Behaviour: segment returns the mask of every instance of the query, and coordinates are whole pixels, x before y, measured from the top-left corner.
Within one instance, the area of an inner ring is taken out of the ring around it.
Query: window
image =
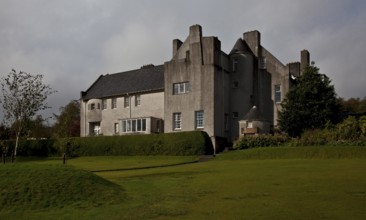
[[[104,99],[102,101],[102,107],[103,111],[105,109],[107,109],[107,101],[108,100]]]
[[[117,98],[112,98],[112,109],[116,109],[117,107]]]
[[[124,108],[129,108],[130,106],[130,97],[129,96],[125,96],[124,99]]]
[[[236,72],[237,70],[238,60],[239,59],[235,58],[232,63],[232,68],[233,72]]]
[[[195,114],[195,127],[198,128],[204,128],[204,111],[196,111]]]
[[[146,119],[144,118],[142,119],[131,119],[123,120],[122,123],[122,132],[126,133],[131,132],[145,132],[146,130]]]
[[[173,95],[182,94],[188,93],[190,90],[190,86],[189,82],[183,82],[181,83],[174,83],[173,86]]]
[[[97,105],[97,109],[100,109],[101,108],[101,104],[99,102]]]
[[[233,88],[238,88],[239,86],[239,82],[238,81],[234,81],[233,84]]]
[[[274,90],[275,99],[275,103],[280,103],[281,101],[281,86],[279,85],[275,85]]]
[[[89,135],[93,136],[97,136],[101,134],[101,131],[100,122],[96,122],[92,123],[89,123]]]
[[[233,112],[233,118],[238,118],[238,112]]]
[[[119,133],[119,123],[114,123],[114,133],[117,134]]]
[[[253,122],[249,121],[251,122],[247,122],[247,128],[253,128]]]
[[[140,106],[141,104],[141,96],[140,95],[136,95],[135,98],[135,106]]]
[[[95,103],[91,103],[93,104],[90,104],[90,110],[94,110],[95,108]]]
[[[181,113],[173,113],[173,130],[180,130],[181,128]]]
[[[266,69],[266,58],[265,57],[261,57],[260,59],[259,57],[259,69]]]

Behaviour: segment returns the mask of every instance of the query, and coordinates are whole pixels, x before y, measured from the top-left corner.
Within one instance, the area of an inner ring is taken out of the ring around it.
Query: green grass
[[[49,164],[46,166],[34,163],[20,163],[18,164],[9,164],[0,166],[0,211],[11,211],[15,212],[27,210],[34,210],[52,208],[62,208],[66,206],[80,208],[90,208],[110,204],[115,201],[122,203],[126,196],[122,187],[115,184],[92,173],[82,170],[73,168],[69,166],[55,165]],[[97,195],[95,192],[101,193]]]
[[[331,152],[327,149],[307,148],[266,148],[237,151],[221,154],[212,160],[202,163],[191,163],[179,166],[163,166],[176,163],[174,157],[147,157],[107,158],[110,163],[104,162],[106,158],[95,157],[81,158],[68,161],[67,167],[78,173],[79,169],[93,170],[101,168],[115,170],[107,172],[95,172],[98,176],[103,178],[110,187],[118,186],[123,195],[121,201],[113,200],[107,205],[102,204],[95,207],[88,201],[85,206],[80,200],[78,205],[69,204],[52,206],[45,209],[41,208],[28,209],[21,211],[16,208],[14,212],[0,211],[0,219],[182,219],[366,219],[366,169],[365,148],[348,147],[350,148],[333,148],[337,153]],[[27,166],[42,166],[51,166],[55,161],[30,162],[19,163],[14,166],[0,166],[0,172],[17,172]],[[142,168],[145,164],[149,166],[161,166],[153,169],[117,170],[125,167]],[[94,190],[95,197],[102,197],[103,193]],[[185,157],[175,159],[180,161],[193,160]],[[4,181],[2,176],[0,183]]]

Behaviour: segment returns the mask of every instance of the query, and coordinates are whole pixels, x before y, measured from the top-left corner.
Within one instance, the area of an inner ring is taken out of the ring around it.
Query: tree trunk
[[[18,129],[18,131],[16,133],[16,141],[14,150],[13,155],[14,162],[16,162],[17,150],[19,143],[19,139],[21,132],[22,128],[21,130],[22,126],[22,121],[18,122],[20,123]]]

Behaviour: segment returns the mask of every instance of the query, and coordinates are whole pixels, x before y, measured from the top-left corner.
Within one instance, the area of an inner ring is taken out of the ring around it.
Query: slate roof
[[[249,47],[246,43],[247,42],[243,41],[240,37],[236,42],[231,51],[229,54],[240,53],[250,53],[251,51]]]
[[[264,117],[263,117],[262,113],[260,111],[256,106],[253,106],[250,110],[244,117],[242,120],[251,121],[269,121]]]
[[[101,75],[90,87],[87,91],[81,93],[83,100],[87,100],[97,98],[103,98],[123,95],[129,93],[133,93],[148,92],[153,91],[164,90],[164,65],[157,66],[145,66],[140,69],[117,73],[113,74]]]

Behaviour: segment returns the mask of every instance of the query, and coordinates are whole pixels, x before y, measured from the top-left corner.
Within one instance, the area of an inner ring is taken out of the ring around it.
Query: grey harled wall
[[[220,45],[217,38],[202,38],[202,31],[199,25],[190,26],[190,33],[188,38],[180,47],[171,61],[165,62],[165,93],[164,110],[165,132],[173,132],[173,113],[181,112],[182,118],[182,127],[181,131],[188,131],[195,130],[195,111],[204,111],[204,129],[210,136],[214,136],[214,74],[215,70],[214,61],[214,56],[216,48]],[[190,82],[190,91],[185,94],[173,95],[173,83]]]

